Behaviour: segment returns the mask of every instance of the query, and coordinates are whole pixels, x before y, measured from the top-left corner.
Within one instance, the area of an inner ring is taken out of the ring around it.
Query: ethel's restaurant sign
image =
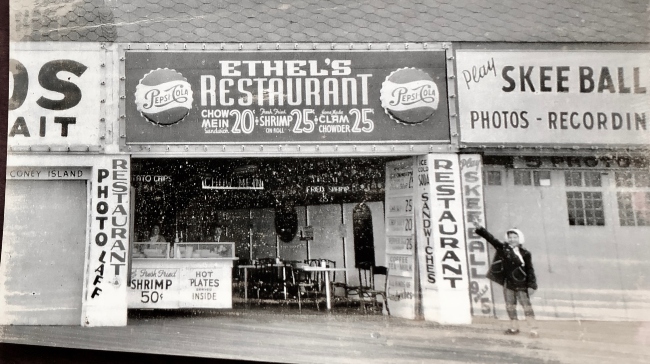
[[[566,144],[647,144],[650,138],[650,52],[578,51],[488,51],[458,50],[457,57],[461,141],[467,143]]]
[[[390,142],[449,142],[445,58],[445,51],[410,51],[246,52],[188,52],[126,51],[126,143],[254,143],[261,142],[279,143]]]

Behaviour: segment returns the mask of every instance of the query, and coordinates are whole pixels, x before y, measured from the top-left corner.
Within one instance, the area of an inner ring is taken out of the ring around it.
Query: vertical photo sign
[[[482,173],[483,169],[481,155],[460,155],[460,168],[463,191],[463,203],[465,211],[464,219],[465,223],[465,235],[467,243],[467,254],[470,300],[473,316],[489,317],[493,316],[493,294],[490,280],[486,276],[490,266],[488,250],[485,241],[479,236],[475,234],[472,222],[475,221],[485,224],[485,217]]]
[[[422,310],[425,320],[446,324],[471,324],[470,304],[468,292],[469,288],[467,269],[460,170],[458,156],[454,154],[431,154],[417,158],[417,186],[416,211],[417,243],[420,285],[422,292]]]
[[[391,315],[414,320],[416,303],[415,294],[414,253],[414,158],[403,159],[386,163],[386,200],[385,204],[386,248],[386,260],[388,267],[387,299]]]

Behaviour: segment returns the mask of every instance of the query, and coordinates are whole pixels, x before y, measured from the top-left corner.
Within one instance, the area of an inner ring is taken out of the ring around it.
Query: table
[[[325,272],[325,281],[326,297],[327,309],[331,311],[331,298],[330,285],[329,272],[340,271],[345,271],[347,268],[334,268],[318,266],[304,266],[301,268],[297,268],[307,272]]]

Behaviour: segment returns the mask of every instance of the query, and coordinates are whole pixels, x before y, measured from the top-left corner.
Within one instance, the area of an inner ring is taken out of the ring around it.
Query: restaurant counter
[[[234,243],[203,243],[195,242],[174,244],[173,251],[170,251],[170,243],[157,243],[141,242],[133,244],[130,287],[128,291],[128,308],[168,309],[181,308],[232,308],[232,271],[233,261],[237,259],[234,255]]]

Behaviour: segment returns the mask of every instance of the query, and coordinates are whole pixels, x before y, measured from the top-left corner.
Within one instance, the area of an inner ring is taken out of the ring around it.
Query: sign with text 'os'
[[[149,143],[261,143],[406,142],[449,142],[445,50],[404,51],[218,52],[174,52],[126,51],[126,144]]]
[[[650,53],[646,51],[494,51],[457,50],[457,63],[461,141],[467,143],[532,144],[615,144],[638,145],[649,144],[650,133]]]
[[[8,146],[63,145],[75,145],[96,146],[100,144],[100,98],[102,75],[100,71],[104,56],[103,51],[86,49],[81,46],[73,46],[75,51],[49,50],[34,49],[36,47],[17,44],[11,46],[9,64]]]

